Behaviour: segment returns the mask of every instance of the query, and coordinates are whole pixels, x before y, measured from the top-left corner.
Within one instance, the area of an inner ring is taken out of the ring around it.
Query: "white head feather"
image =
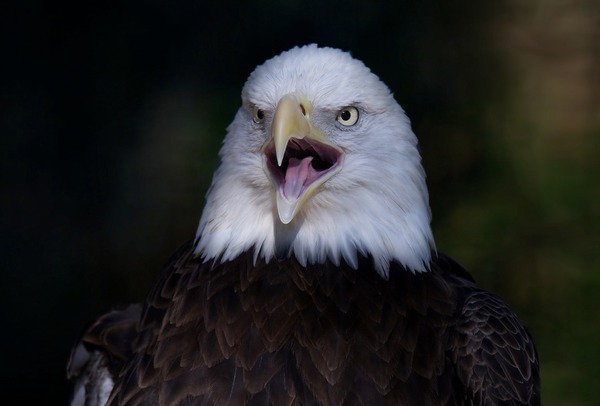
[[[410,270],[420,272],[427,270],[434,244],[430,223],[431,218],[425,176],[417,146],[417,140],[411,129],[409,120],[385,84],[361,62],[340,50],[309,45],[287,51],[257,67],[247,80],[242,92],[242,105],[229,127],[220,152],[221,163],[214,176],[197,232],[196,253],[206,260],[229,261],[247,250],[254,250],[255,257],[263,256],[267,261],[275,257],[295,256],[301,264],[320,263],[328,259],[337,264],[343,260],[352,266],[357,267],[357,255],[372,256],[376,270],[387,278],[390,261],[397,261]],[[312,121],[343,154],[341,170],[319,187],[289,224],[283,224],[277,215],[275,187],[263,168],[262,148],[270,136],[270,124],[274,110],[282,97],[293,92],[302,93],[313,105]],[[337,113],[346,106],[355,106],[360,114],[358,122],[353,127],[344,127],[336,121]],[[253,122],[253,113],[257,108],[265,112],[264,123]]]

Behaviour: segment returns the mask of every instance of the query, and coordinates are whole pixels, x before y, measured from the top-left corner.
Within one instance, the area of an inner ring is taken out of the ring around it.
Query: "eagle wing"
[[[73,348],[67,366],[67,377],[72,383],[72,391],[71,406],[90,406],[105,405],[107,401],[117,375],[123,364],[131,356],[134,340],[138,333],[138,324],[142,305],[135,304],[120,310],[114,310],[101,316],[86,329],[79,340]]]
[[[454,339],[453,355],[458,377],[466,389],[466,398],[476,405],[506,404],[511,405],[540,405],[539,361],[536,349],[532,338],[527,330],[501,298],[488,292],[477,289],[470,293],[465,301],[457,323]]]

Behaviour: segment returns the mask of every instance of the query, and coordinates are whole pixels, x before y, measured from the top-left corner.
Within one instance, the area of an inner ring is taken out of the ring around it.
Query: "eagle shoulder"
[[[67,366],[67,376],[72,386],[70,406],[96,406],[105,405],[111,392],[119,371],[131,355],[135,339],[138,333],[137,326],[142,305],[134,304],[118,310],[114,310],[102,315],[87,327],[72,349]]]
[[[524,405],[540,405],[540,389],[539,360],[532,336],[513,311],[499,296],[478,288],[468,290],[457,318],[451,343],[452,361],[455,365],[457,377],[465,389],[465,398],[472,404],[478,405],[497,404]]]

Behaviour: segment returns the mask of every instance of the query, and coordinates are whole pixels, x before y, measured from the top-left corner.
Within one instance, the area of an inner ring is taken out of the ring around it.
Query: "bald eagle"
[[[494,405],[535,405],[540,403],[539,361],[530,333],[501,298],[477,287],[469,274],[452,259],[436,251],[431,229],[427,187],[416,140],[408,119],[386,85],[362,63],[343,51],[311,44],[286,51],[254,69],[242,90],[242,104],[229,127],[220,152],[221,161],[212,181],[196,236],[171,257],[149,292],[144,303],[109,312],[91,323],[73,349],[66,372],[73,383],[73,405]]]

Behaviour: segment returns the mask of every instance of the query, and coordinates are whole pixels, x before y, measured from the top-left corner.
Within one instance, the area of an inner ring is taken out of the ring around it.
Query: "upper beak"
[[[290,93],[281,98],[276,108],[271,128],[272,136],[263,149],[265,160],[265,169],[277,188],[277,209],[280,220],[285,224],[290,223],[302,206],[316,191],[321,185],[341,169],[341,152],[331,144],[321,130],[312,125],[311,118],[313,108],[312,103],[300,93]]]

